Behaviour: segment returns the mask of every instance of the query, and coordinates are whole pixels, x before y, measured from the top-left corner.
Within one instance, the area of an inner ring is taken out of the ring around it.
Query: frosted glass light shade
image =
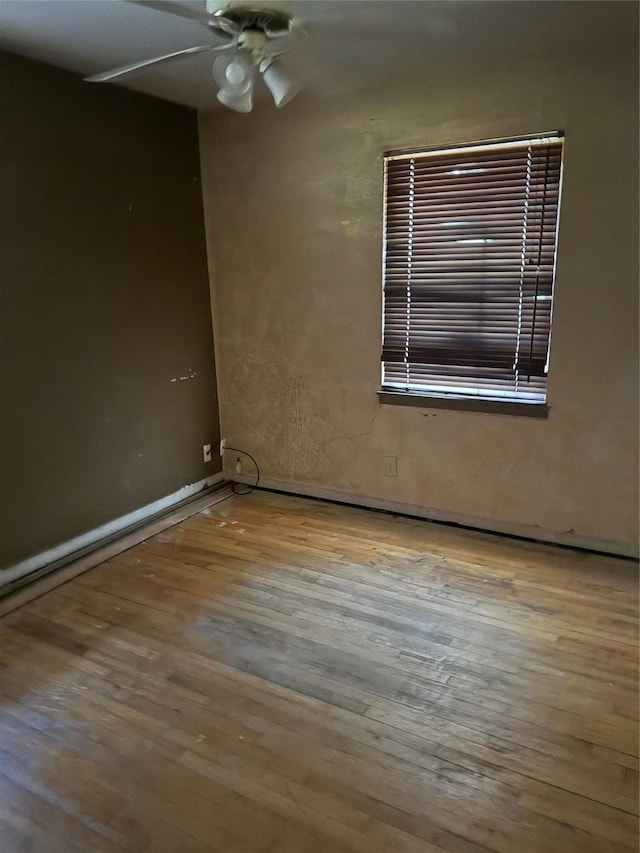
[[[277,60],[273,60],[269,64],[263,63],[261,70],[265,84],[271,92],[276,107],[282,107],[288,103],[300,90],[301,86],[291,76],[285,67]]]
[[[255,67],[249,55],[240,51],[230,55],[226,53],[217,57],[213,64],[213,76],[219,87],[230,96],[237,96],[246,93],[251,87]]]
[[[238,112],[245,113],[251,112],[253,105],[253,86],[250,84],[249,88],[243,93],[236,95],[231,95],[224,89],[220,89],[217,95],[217,100],[225,106]]]

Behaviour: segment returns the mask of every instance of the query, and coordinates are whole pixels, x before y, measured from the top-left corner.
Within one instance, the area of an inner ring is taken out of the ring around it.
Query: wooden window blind
[[[533,138],[464,146],[452,149],[385,156],[384,291],[382,389],[442,397],[479,398],[545,403],[550,339],[563,142],[561,133]]]

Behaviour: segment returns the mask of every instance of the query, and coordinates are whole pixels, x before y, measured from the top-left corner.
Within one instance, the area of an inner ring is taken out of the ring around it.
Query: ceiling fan
[[[252,111],[255,80],[259,73],[271,93],[276,107],[283,107],[297,94],[301,87],[278,57],[289,49],[289,38],[292,32],[293,19],[283,11],[255,6],[231,3],[221,4],[221,0],[206,0],[206,12],[185,4],[143,0],[138,4],[196,20],[226,42],[195,46],[117,68],[85,78],[88,82],[108,82],[137,73],[152,66],[207,52],[224,51],[213,61],[213,78],[219,87],[216,99],[225,106],[241,113],[248,113]]]

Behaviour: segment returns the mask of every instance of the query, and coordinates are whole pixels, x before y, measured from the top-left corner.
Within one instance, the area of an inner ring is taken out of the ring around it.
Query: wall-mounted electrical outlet
[[[221,438],[220,443],[220,456],[223,456],[226,446],[226,440],[225,438]]]
[[[212,461],[212,451],[211,444],[204,444],[203,447],[203,458],[205,463]]]
[[[235,466],[235,472],[238,474],[242,473],[242,460],[240,456],[239,455],[236,459]]]
[[[397,456],[384,456],[384,472],[385,476],[390,477],[397,477]]]

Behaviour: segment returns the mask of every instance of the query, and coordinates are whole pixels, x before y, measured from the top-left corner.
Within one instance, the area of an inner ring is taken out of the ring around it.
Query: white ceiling
[[[246,4],[285,8],[302,23],[305,33],[295,37],[295,48],[287,58],[312,95],[336,97],[342,89],[358,89],[397,74],[437,67],[442,64],[529,56],[545,60],[555,54],[587,49],[606,54],[637,48],[637,4],[633,2],[566,2],[534,0],[530,2],[449,0],[445,2],[390,0],[296,0],[289,2],[251,0]],[[207,28],[184,17],[121,0],[0,0],[0,47],[86,75],[175,50],[218,41]],[[123,81],[120,85],[201,109],[217,108],[211,72],[211,53],[156,67]],[[180,5],[204,11],[204,0],[191,0]]]

